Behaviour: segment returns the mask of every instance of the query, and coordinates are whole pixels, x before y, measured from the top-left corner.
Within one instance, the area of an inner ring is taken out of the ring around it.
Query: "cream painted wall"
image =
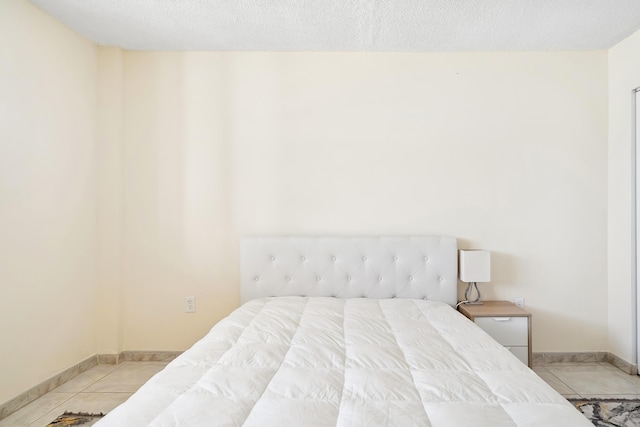
[[[230,213],[231,187],[230,145],[234,142],[229,131],[227,54],[150,54],[127,52],[125,56],[124,79],[124,175],[123,284],[123,349],[128,350],[178,350],[187,348],[239,303],[238,276]],[[189,314],[184,312],[184,296],[197,296],[197,313]]]
[[[122,286],[123,238],[123,164],[124,148],[123,144],[124,108],[124,63],[122,50],[114,47],[98,47],[97,95],[97,122],[96,126],[97,146],[96,166],[97,178],[97,295],[96,326],[97,354],[116,354],[123,350],[122,342],[123,330],[122,318],[123,296]]]
[[[635,318],[634,263],[633,257],[634,231],[632,206],[634,202],[632,188],[633,177],[632,104],[632,90],[640,86],[640,32],[637,32],[609,50],[609,91],[608,206],[609,215],[608,220],[608,311],[609,345],[610,351],[629,361],[636,363],[634,346],[635,342],[633,323]]]
[[[534,316],[534,351],[590,351],[607,349],[607,53],[599,52],[416,54],[297,53],[125,53],[125,93],[123,321],[124,349],[183,349],[238,304],[238,238],[252,234],[448,234],[460,238],[460,247],[483,247],[493,251],[493,281],[482,288],[488,298],[524,297]],[[198,296],[198,314],[183,313],[183,296]]]
[[[96,46],[68,29],[24,0],[2,0],[0,4],[0,143],[0,361],[0,403],[5,401],[95,353],[95,319],[96,205],[94,143],[96,100]]]

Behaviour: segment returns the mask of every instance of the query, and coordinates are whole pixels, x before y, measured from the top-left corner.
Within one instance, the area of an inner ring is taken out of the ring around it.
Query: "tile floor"
[[[1,421],[0,427],[44,427],[65,411],[107,412],[126,400],[132,393],[152,376],[166,366],[167,362],[126,362],[120,365],[99,365],[83,373]],[[597,397],[640,398],[640,376],[630,376],[608,363],[555,363],[535,365],[533,370],[564,397]]]
[[[627,374],[609,363],[601,362],[597,363],[557,363],[536,365],[532,368],[537,374],[563,396],[567,398],[590,398],[599,397],[622,398],[640,398],[640,376]]]
[[[123,402],[145,382],[156,373],[166,366],[167,362],[125,362],[119,365],[98,365],[86,371],[4,419],[0,421],[0,427],[45,427],[57,417],[66,411],[99,413],[109,411]]]

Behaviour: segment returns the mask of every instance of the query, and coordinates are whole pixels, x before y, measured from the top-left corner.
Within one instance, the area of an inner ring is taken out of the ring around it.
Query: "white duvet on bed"
[[[202,339],[139,389],[133,396],[98,423],[99,427],[118,426],[379,426],[383,425],[448,427],[457,426],[591,426],[580,413],[507,350],[492,339],[483,331],[446,304],[422,300],[392,299],[357,299],[278,297],[250,301],[219,323]]]

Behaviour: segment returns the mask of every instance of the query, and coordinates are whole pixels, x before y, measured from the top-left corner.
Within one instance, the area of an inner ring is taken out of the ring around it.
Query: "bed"
[[[585,426],[592,425],[564,399],[506,349],[454,309],[457,295],[457,246],[455,238],[422,236],[418,237],[362,237],[356,238],[268,237],[244,238],[241,245],[241,307],[213,327],[210,332],[99,422],[98,426],[392,426]]]

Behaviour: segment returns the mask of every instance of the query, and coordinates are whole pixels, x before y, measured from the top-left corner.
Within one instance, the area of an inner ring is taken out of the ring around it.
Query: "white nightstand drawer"
[[[501,344],[507,346],[528,346],[528,317],[475,317],[475,323]]]
[[[521,360],[524,364],[529,365],[528,360],[529,354],[528,347],[517,346],[514,346],[510,347],[506,347],[508,350]]]

